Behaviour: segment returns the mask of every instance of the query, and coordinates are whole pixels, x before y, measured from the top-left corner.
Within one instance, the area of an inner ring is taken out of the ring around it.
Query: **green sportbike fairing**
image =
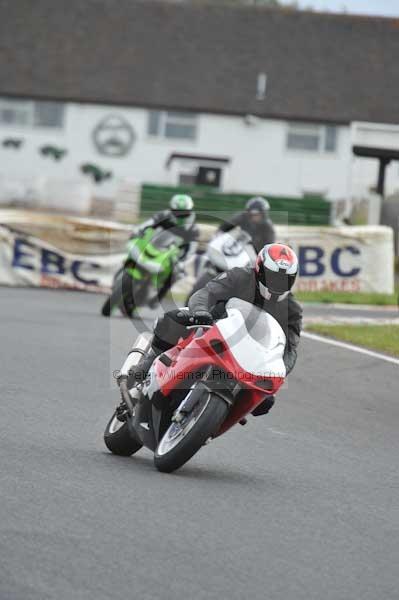
[[[132,316],[135,308],[156,301],[159,291],[168,280],[172,280],[174,269],[179,259],[183,242],[182,238],[170,230],[147,228],[141,237],[136,237],[129,240],[127,248],[128,253],[123,266],[115,275],[111,294],[102,307],[102,314],[109,317],[115,308],[119,308],[125,316]]]

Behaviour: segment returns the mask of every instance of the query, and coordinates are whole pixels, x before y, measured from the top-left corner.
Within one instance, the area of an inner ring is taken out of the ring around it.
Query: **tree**
[[[283,6],[283,7],[288,5],[289,7],[293,7],[297,8],[297,2],[283,3],[279,0],[249,0],[248,4],[261,5],[268,5],[276,7]]]
[[[179,0],[183,2],[188,2],[202,4],[220,4],[241,5],[266,6],[286,8],[295,9],[299,9],[298,2],[294,0],[290,2],[284,2],[281,0]]]

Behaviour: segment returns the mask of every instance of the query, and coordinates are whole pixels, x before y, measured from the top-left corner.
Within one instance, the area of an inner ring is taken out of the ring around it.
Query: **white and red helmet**
[[[269,300],[273,298],[279,301],[283,300],[288,295],[294,284],[298,273],[298,260],[294,251],[288,246],[283,244],[273,243],[265,246],[258,254],[255,267],[256,276],[260,293],[265,299]]]

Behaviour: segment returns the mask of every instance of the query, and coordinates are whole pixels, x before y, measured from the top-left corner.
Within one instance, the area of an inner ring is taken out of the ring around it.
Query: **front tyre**
[[[104,303],[102,307],[102,308],[101,312],[104,317],[109,317],[111,314],[111,297],[108,297]]]
[[[229,410],[228,406],[224,400],[208,391],[204,390],[201,398],[191,412],[182,423],[173,422],[167,430],[159,443],[154,456],[154,464],[159,471],[170,473],[178,469],[194,456],[210,437],[216,434],[226,417]]]
[[[126,421],[120,421],[117,417],[116,411],[105,428],[104,441],[107,448],[114,454],[121,456],[130,456],[142,448],[142,444],[134,439],[131,435]]]

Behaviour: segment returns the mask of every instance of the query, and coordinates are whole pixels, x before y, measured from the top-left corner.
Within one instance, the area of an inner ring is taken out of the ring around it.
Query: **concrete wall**
[[[278,195],[300,196],[305,192],[320,192],[333,199],[347,198],[353,186],[353,160],[351,154],[350,127],[338,126],[337,149],[335,153],[316,153],[286,149],[287,123],[282,121],[253,119],[251,125],[245,118],[202,114],[198,116],[198,135],[195,141],[156,138],[149,136],[147,131],[148,113],[146,109],[74,104],[67,104],[65,124],[62,129],[17,128],[0,125],[0,141],[9,136],[24,138],[24,146],[18,150],[0,146],[0,187],[4,186],[5,181],[18,179],[28,181],[46,178],[59,179],[76,183],[83,178],[79,172],[79,166],[86,162],[92,162],[114,173],[114,179],[95,187],[95,196],[112,196],[123,179],[137,183],[146,182],[176,184],[180,165],[175,163],[170,169],[165,168],[167,159],[172,152],[230,157],[231,163],[225,169],[222,182],[223,190],[240,191],[255,191]],[[136,139],[130,151],[124,157],[108,157],[100,154],[93,141],[93,132],[102,120],[110,115],[118,115],[127,121],[134,131]],[[373,161],[365,161],[358,165],[355,174],[356,191],[365,190],[376,181],[376,166]],[[37,148],[45,144],[51,144],[68,150],[67,156],[60,162],[41,156]],[[388,178],[388,192],[399,188],[399,169],[394,164]]]
[[[364,122],[355,122],[351,124],[351,144],[361,146],[375,148],[394,150],[399,151],[399,126],[394,124],[387,124]],[[370,187],[376,185],[378,176],[379,164],[379,160],[359,157],[353,157],[352,162],[352,192],[355,197],[367,197]],[[386,170],[386,180],[385,184],[386,196],[399,193],[399,161],[392,161],[388,166]]]

